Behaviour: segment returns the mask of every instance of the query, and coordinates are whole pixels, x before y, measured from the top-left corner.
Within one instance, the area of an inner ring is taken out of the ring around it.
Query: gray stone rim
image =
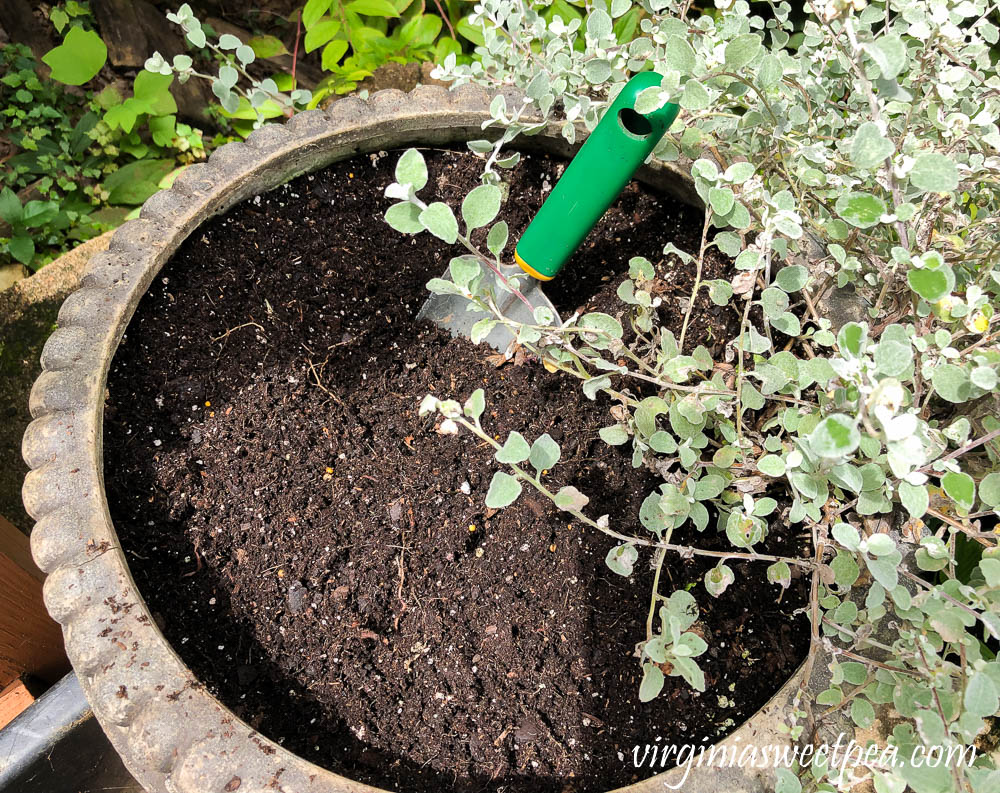
[[[352,97],[338,100],[326,110],[300,113],[283,125],[269,125],[254,132],[245,143],[229,143],[180,175],[171,188],[149,198],[137,218],[116,230],[107,251],[93,256],[79,287],[61,306],[57,328],[43,348],[42,371],[29,397],[32,421],[24,435],[22,453],[30,469],[22,490],[25,507],[36,523],[30,539],[34,558],[47,577],[43,591],[48,611],[63,627],[68,655],[99,721],[130,771],[147,790],[158,793],[263,792],[277,789],[307,793],[377,793],[377,789],[334,774],[290,752],[242,722],[202,686],[162,635],[135,585],[109,515],[103,483],[102,421],[106,378],[111,359],[143,293],[177,248],[202,221],[296,176],[353,155],[413,144],[446,144],[481,137],[492,96],[472,85],[450,91],[440,87],[419,87],[408,94],[390,88],[365,101]],[[789,742],[777,727],[801,684],[801,668],[763,708],[724,741],[722,745]],[[684,790],[760,790],[772,787],[770,771],[713,769],[696,773],[684,784]],[[644,178],[691,204],[698,201],[685,170],[663,165],[647,170]],[[626,788],[633,793],[650,793],[680,780],[680,768]],[[568,153],[554,128],[535,138],[549,151]]]

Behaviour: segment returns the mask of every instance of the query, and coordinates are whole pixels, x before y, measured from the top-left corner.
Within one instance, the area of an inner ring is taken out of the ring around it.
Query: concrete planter
[[[31,469],[22,488],[26,509],[37,522],[31,540],[35,560],[46,573],[45,596],[48,611],[62,625],[70,658],[95,714],[129,769],[148,790],[158,793],[260,792],[278,790],[300,793],[359,793],[374,790],[325,770],[289,752],[251,729],[205,690],[158,630],[136,587],[109,516],[103,482],[102,427],[105,382],[111,359],[143,293],[177,248],[205,219],[300,175],[352,155],[415,144],[441,145],[482,137],[481,123],[488,118],[489,96],[472,86],[451,92],[439,87],[421,87],[409,94],[393,90],[380,92],[367,102],[352,98],[339,100],[326,110],[301,113],[283,126],[268,126],[254,133],[247,142],[222,146],[206,163],[192,166],[168,189],[149,199],[139,217],[115,231],[108,250],[93,257],[79,289],[67,298],[59,313],[59,326],[43,348],[42,373],[31,391],[30,408],[34,419],[23,438],[23,456]],[[777,729],[802,681],[801,669],[759,713],[726,740],[731,745],[788,743]],[[690,774],[683,790],[757,791],[771,787],[770,769],[706,769]],[[689,177],[679,170],[664,166],[648,169],[643,178],[685,200],[697,201]],[[567,146],[554,130],[530,139],[530,146],[565,155]],[[628,788],[635,793],[663,790],[663,782],[679,783],[682,768]],[[820,659],[806,688],[821,690],[824,664]]]

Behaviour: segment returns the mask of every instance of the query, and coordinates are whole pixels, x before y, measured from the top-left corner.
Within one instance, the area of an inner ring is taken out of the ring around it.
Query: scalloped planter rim
[[[43,370],[32,390],[29,408],[34,419],[24,435],[23,454],[30,469],[22,489],[26,510],[37,521],[31,539],[35,561],[48,574],[44,591],[47,608],[63,628],[68,654],[98,719],[130,771],[152,793],[262,793],[276,789],[298,793],[371,793],[375,790],[318,767],[255,732],[204,689],[158,630],[134,583],[110,518],[103,485],[102,418],[106,373],[122,335],[148,285],[181,243],[206,219],[297,176],[351,156],[414,144],[444,145],[482,137],[491,96],[470,85],[450,92],[439,87],[421,87],[408,94],[393,90],[380,91],[368,101],[345,97],[324,110],[300,113],[283,126],[266,125],[245,142],[221,146],[205,164],[194,165],[144,205],[140,217],[115,231],[108,251],[92,257],[79,289],[67,298],[59,313],[59,327],[47,341],[41,357]],[[777,730],[801,681],[801,668],[763,708],[722,743],[729,745],[783,745],[789,740]],[[683,785],[685,791],[759,791],[773,788],[770,771],[757,769],[695,769]],[[698,203],[689,174],[671,165],[644,168],[642,179],[688,203]],[[566,156],[571,150],[554,128],[526,140],[524,147]],[[634,793],[649,793],[679,784],[684,769],[675,769],[625,789]]]

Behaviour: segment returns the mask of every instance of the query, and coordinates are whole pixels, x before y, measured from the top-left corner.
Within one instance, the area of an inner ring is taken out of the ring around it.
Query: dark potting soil
[[[113,518],[142,593],[167,637],[207,687],[253,727],[307,758],[370,785],[413,791],[596,791],[614,788],[651,773],[631,767],[633,745],[712,741],[761,706],[793,671],[807,647],[804,579],[795,579],[785,596],[765,581],[764,567],[731,562],[738,580],[720,599],[710,598],[700,581],[708,562],[668,557],[661,588],[691,588],[701,607],[701,628],[711,648],[702,661],[709,687],[702,695],[672,676],[655,702],[640,704],[635,644],[643,638],[652,576],[646,552],[630,581],[613,574],[603,562],[612,541],[570,520],[533,493],[498,513],[484,507],[484,495],[496,466],[490,450],[470,435],[439,435],[439,417],[417,417],[418,402],[427,393],[464,399],[477,387],[487,392],[484,426],[499,439],[516,429],[531,440],[546,431],[561,444],[563,461],[546,477],[553,487],[572,483],[592,498],[587,510],[627,532],[639,531],[638,507],[659,479],[598,438],[596,428],[613,423],[608,400],[587,401],[576,381],[520,359],[502,365],[492,351],[415,321],[428,277],[440,275],[454,251],[428,234],[403,238],[381,220],[398,153],[348,160],[246,202],[201,227],[182,247],[145,295],[112,364],[105,418],[106,481]],[[701,224],[700,213],[632,184],[557,281],[546,288],[562,312],[590,304],[620,314],[614,291],[633,254],[657,263],[664,322],[679,329],[693,274],[659,254],[665,241],[696,251]],[[559,162],[532,155],[508,176],[513,197],[501,210],[516,239],[559,174]],[[475,183],[482,164],[468,154],[428,150],[429,194],[454,206]],[[702,299],[688,337],[711,346],[735,333],[739,317]],[[801,541],[777,520],[765,545],[770,551],[799,554]],[[710,256],[705,278],[732,277],[729,261]],[[693,540],[709,547],[728,547],[713,527]]]

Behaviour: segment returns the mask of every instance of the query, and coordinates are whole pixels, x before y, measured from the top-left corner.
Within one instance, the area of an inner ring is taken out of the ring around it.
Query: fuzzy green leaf
[[[847,588],[853,585],[857,580],[860,574],[860,569],[853,555],[853,554],[838,550],[837,555],[831,562],[830,566],[833,571],[836,584],[843,588]]]
[[[499,211],[501,200],[501,189],[495,185],[485,184],[474,188],[464,199],[461,207],[462,217],[470,231],[487,225],[493,221]]]
[[[968,512],[972,510],[975,502],[975,482],[972,477],[965,473],[948,472],[941,477],[941,484],[944,491],[963,511]]]
[[[423,226],[435,236],[450,244],[455,244],[458,234],[458,224],[450,207],[442,202],[434,202],[420,212],[419,219]]]
[[[638,560],[638,552],[634,545],[627,543],[612,548],[608,553],[605,560],[608,567],[617,574],[626,577],[632,575],[634,563]]]
[[[856,449],[860,442],[860,433],[851,418],[843,414],[832,414],[821,421],[809,436],[810,448],[817,454],[823,457],[834,458],[848,455]]]
[[[808,271],[806,267],[802,265],[787,265],[777,272],[775,278],[775,285],[786,292],[791,293],[802,289],[808,281]]]
[[[871,726],[875,719],[875,714],[873,706],[865,699],[858,697],[852,701],[851,708],[851,717],[855,724],[862,728],[867,728]]]
[[[463,406],[463,412],[465,416],[475,419],[479,418],[485,410],[485,395],[483,389],[476,389]]]
[[[952,159],[942,154],[933,153],[918,155],[910,172],[909,178],[912,185],[925,192],[931,192],[944,193],[953,191],[957,188],[959,180],[957,169]]]
[[[639,698],[640,702],[648,702],[654,699],[662,690],[664,683],[664,675],[661,669],[653,663],[645,663],[643,666],[643,677],[640,685],[639,694]]]
[[[695,498],[699,500],[705,500],[718,497],[724,490],[726,486],[726,482],[725,478],[717,474],[708,474],[700,479],[696,484],[695,489]]]
[[[904,373],[912,365],[913,357],[911,345],[889,339],[882,338],[875,351],[874,356],[877,371],[881,375],[889,377],[896,377]]]
[[[936,367],[933,371],[931,380],[935,390],[943,399],[953,403],[960,403],[968,401],[971,393],[971,383],[968,375],[962,367],[954,364],[943,364]]]
[[[724,56],[726,67],[731,70],[737,70],[741,69],[752,61],[762,49],[762,44],[759,36],[752,34],[745,34],[735,38],[726,44]]]
[[[679,102],[684,109],[691,111],[695,111],[704,109],[708,107],[711,101],[707,90],[699,81],[691,79],[686,82],[681,96]]]
[[[544,470],[548,470],[556,465],[560,457],[561,451],[559,446],[551,437],[547,432],[537,438],[530,448],[530,452],[529,461],[539,474]]]
[[[492,226],[487,236],[487,249],[496,256],[498,257],[508,242],[509,234],[508,224],[504,221],[500,221]]]
[[[420,219],[421,210],[414,204],[407,202],[401,202],[390,207],[385,214],[385,220],[392,228],[402,233],[413,234],[423,231],[424,226]]]
[[[881,217],[886,211],[885,203],[878,197],[863,192],[847,192],[838,198],[835,205],[838,215],[853,226],[860,228],[869,228],[879,223]]]
[[[911,289],[922,298],[933,303],[950,294],[955,285],[955,277],[951,267],[944,265],[937,268],[910,269],[907,273],[907,280]]]
[[[921,518],[926,512],[929,506],[929,495],[925,485],[914,485],[904,481],[900,481],[898,489],[900,500],[904,507],[907,511],[911,518]]]
[[[602,9],[598,8],[588,15],[586,23],[586,29],[587,35],[596,40],[606,39],[612,35],[613,23],[611,17]]]
[[[869,53],[878,66],[883,78],[887,80],[894,80],[907,65],[907,49],[900,36],[893,34],[881,35],[873,44],[866,47]]]
[[[449,271],[454,282],[461,287],[467,289],[472,281],[481,274],[481,265],[476,257],[469,255],[463,255],[452,259],[449,265]]]
[[[870,121],[860,125],[853,138],[851,149],[851,158],[855,165],[860,168],[871,169],[879,165],[894,152],[895,148],[892,142],[883,136],[877,124]]]
[[[995,472],[989,474],[982,479],[979,485],[979,495],[983,504],[991,508],[995,508],[1000,507],[1000,473]]]
[[[495,454],[495,458],[498,462],[508,464],[515,464],[520,463],[528,459],[530,452],[530,448],[527,442],[521,434],[516,431],[512,431],[504,444]]]
[[[604,442],[614,446],[624,444],[628,439],[629,435],[625,428],[621,425],[613,425],[615,426],[604,427],[599,430],[599,435]]]
[[[849,550],[854,551],[858,549],[860,542],[860,535],[856,528],[846,523],[838,523],[833,526],[832,533],[835,540]]]
[[[518,498],[522,491],[522,485],[517,479],[507,473],[498,471],[494,473],[485,501],[487,508],[498,509],[508,506]]]
[[[684,37],[677,35],[671,35],[667,40],[663,55],[665,64],[671,69],[683,73],[691,73],[696,67],[696,54],[690,43]]]
[[[1000,707],[1000,698],[998,694],[997,687],[992,678],[985,671],[979,671],[972,675],[966,688],[964,699],[965,708],[974,715],[985,718],[994,715]]]
[[[395,172],[395,180],[401,184],[411,184],[417,192],[427,184],[428,172],[423,155],[416,149],[408,149],[400,158],[396,165]]]

